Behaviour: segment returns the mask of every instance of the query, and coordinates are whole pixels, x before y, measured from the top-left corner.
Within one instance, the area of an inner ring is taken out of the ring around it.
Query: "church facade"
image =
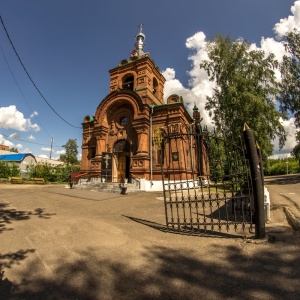
[[[149,54],[143,52],[145,36],[140,27],[140,31],[136,36],[135,48],[131,53],[130,58],[122,60],[117,66],[109,71],[110,77],[110,85],[108,94],[97,107],[94,115],[85,117],[83,123],[82,155],[81,174],[86,174],[90,177],[97,177],[107,182],[123,182],[140,181],[142,190],[161,190],[162,169],[168,168],[168,161],[166,147],[164,143],[164,136],[171,131],[175,133],[183,128],[190,128],[194,122],[185,107],[182,97],[175,95],[170,95],[164,103],[164,87],[165,79]],[[177,156],[185,155],[185,149],[179,149],[173,158]]]

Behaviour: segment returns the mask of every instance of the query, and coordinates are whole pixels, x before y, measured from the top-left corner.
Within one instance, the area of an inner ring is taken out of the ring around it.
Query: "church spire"
[[[135,46],[136,56],[139,57],[143,55],[144,54],[143,50],[144,46],[145,35],[142,32],[143,26],[142,22],[139,26],[140,31],[139,32],[136,36],[136,41]]]

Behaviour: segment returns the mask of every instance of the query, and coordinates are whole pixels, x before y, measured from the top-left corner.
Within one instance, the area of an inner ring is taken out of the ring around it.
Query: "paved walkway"
[[[124,195],[69,189],[64,186],[22,186],[0,185],[0,261],[8,286],[10,282],[14,284],[14,295],[12,299],[255,299],[300,299],[299,283],[300,275],[300,252],[299,233],[292,230],[278,208],[271,211],[271,220],[266,227],[271,241],[255,241],[251,239],[197,236],[166,233],[164,229],[165,218],[162,193],[139,193]]]

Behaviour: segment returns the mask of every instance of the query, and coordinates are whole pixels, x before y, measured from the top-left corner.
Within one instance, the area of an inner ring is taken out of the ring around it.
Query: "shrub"
[[[0,161],[0,178],[7,178],[15,176],[20,176],[20,174],[21,174],[18,166],[16,163],[12,163]]]
[[[300,171],[299,165],[296,159],[294,158],[289,158],[287,159],[269,159],[266,164],[265,166],[264,173],[266,175],[277,175],[292,174],[299,173]]]
[[[26,167],[30,175],[30,178],[43,178],[48,182],[67,182],[71,172],[73,171],[77,171],[81,168],[79,166],[65,165],[61,165],[54,167],[47,163],[38,163],[34,165],[32,164]]]

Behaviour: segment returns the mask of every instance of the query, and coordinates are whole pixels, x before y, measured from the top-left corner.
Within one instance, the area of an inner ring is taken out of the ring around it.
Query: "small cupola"
[[[139,27],[140,31],[139,32],[136,36],[136,41],[135,46],[136,56],[138,57],[140,57],[145,53],[143,52],[144,46],[145,35],[142,33],[142,29],[143,25],[142,22]]]

